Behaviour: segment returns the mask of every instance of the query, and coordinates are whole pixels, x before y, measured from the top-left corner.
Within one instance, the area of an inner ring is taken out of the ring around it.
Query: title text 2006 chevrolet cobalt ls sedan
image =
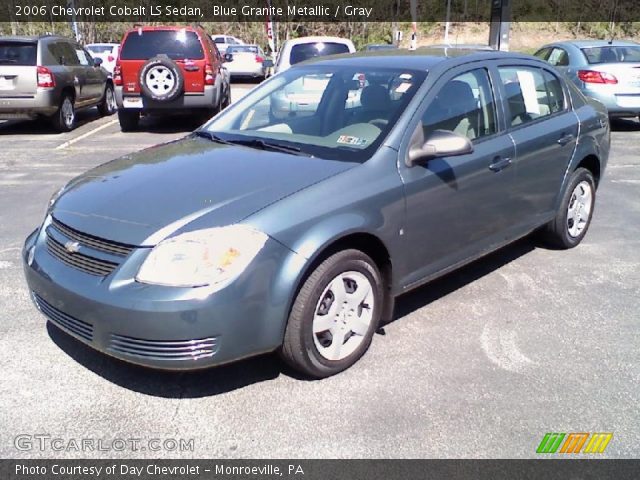
[[[106,163],[71,181],[52,198],[43,225],[26,239],[23,255],[28,283],[37,306],[55,325],[96,349],[134,363],[168,369],[199,368],[277,350],[287,362],[311,377],[325,377],[349,367],[365,353],[381,320],[391,316],[394,297],[542,227],[550,241],[563,248],[575,247],[584,237],[593,214],[596,190],[609,155],[610,133],[606,108],[587,98],[546,63],[528,56],[459,50],[447,57],[435,52],[387,52],[331,57],[300,65],[271,78],[189,137]],[[273,100],[285,96],[291,100],[286,116],[273,110]]]

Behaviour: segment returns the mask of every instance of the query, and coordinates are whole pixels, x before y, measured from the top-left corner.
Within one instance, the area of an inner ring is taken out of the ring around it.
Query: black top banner
[[[166,23],[231,22],[263,22],[269,17],[276,22],[436,22],[448,20],[452,22],[485,22],[499,19],[498,14],[501,8],[511,12],[511,21],[526,22],[627,22],[640,21],[640,9],[638,0],[361,0],[82,0],[0,0],[0,22],[68,22],[72,21],[93,22]]]

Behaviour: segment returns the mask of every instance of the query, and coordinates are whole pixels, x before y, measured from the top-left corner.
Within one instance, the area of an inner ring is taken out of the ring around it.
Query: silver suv
[[[102,60],[97,58],[94,60],[88,51],[74,41],[63,37],[46,35],[37,37],[0,37],[0,120],[21,119],[49,118],[56,129],[61,132],[73,130],[76,122],[75,110],[96,106],[102,115],[112,115],[116,110],[113,84],[109,75],[101,66]]]

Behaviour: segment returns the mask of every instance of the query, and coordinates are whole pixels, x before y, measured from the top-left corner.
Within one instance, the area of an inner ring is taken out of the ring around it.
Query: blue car
[[[394,298],[537,230],[558,248],[574,248],[586,235],[595,207],[597,187],[605,171],[610,147],[610,126],[604,105],[588,98],[547,63],[533,57],[501,52],[433,49],[414,52],[398,50],[321,58],[296,65],[268,80],[185,138],[116,159],[73,179],[51,198],[43,223],[26,240],[23,251],[24,269],[33,301],[50,322],[87,345],[122,360],[162,369],[196,369],[276,350],[286,362],[312,378],[327,377],[350,367],[366,352],[378,327],[393,318]],[[284,117],[273,114],[274,103],[292,83],[302,83],[322,92],[313,109],[292,110]],[[355,93],[361,102],[347,101]]]
[[[608,108],[611,117],[636,117],[640,115],[640,44],[627,41],[593,41],[574,41],[560,42],[547,45],[534,54],[537,57],[545,60],[567,75],[584,94],[600,101]]]

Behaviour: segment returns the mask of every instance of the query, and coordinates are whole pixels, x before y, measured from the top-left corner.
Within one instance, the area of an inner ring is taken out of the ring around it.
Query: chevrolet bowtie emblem
[[[73,241],[69,241],[64,244],[64,248],[70,253],[76,253],[80,250],[80,246],[79,242]]]

